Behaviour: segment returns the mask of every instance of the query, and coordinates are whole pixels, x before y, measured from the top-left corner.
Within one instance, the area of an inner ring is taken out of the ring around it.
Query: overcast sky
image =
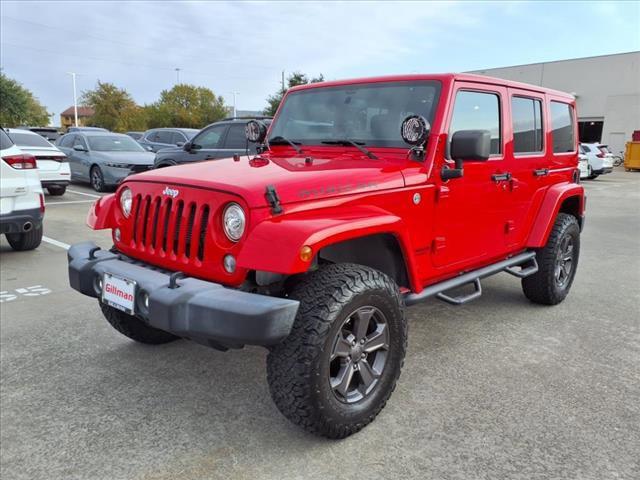
[[[232,103],[232,91],[238,92],[237,109],[263,109],[266,97],[279,87],[281,71],[299,71],[332,79],[399,73],[463,71],[536,62],[640,50],[640,2],[599,2],[535,3],[475,2],[447,3],[423,2],[192,2],[188,3],[151,1],[141,2],[55,2],[1,1],[1,71],[30,89],[59,121],[59,113],[73,103],[71,79],[65,72],[78,71],[78,92],[94,87],[98,79],[127,89],[139,104],[155,102],[161,90],[173,87],[176,81],[176,68],[180,68],[180,82],[206,86]]]

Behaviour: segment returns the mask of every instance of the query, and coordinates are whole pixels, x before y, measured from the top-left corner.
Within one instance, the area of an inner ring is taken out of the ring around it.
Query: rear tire
[[[66,191],[66,186],[50,186],[46,188],[48,192],[51,196],[63,196]]]
[[[33,228],[27,232],[21,233],[12,233],[6,234],[7,241],[14,251],[25,251],[32,250],[38,247],[41,243],[43,235],[43,230],[42,225],[31,227]]]
[[[331,438],[344,438],[358,431],[375,419],[393,392],[404,361],[407,341],[407,324],[404,311],[404,304],[397,286],[389,277],[378,271],[364,266],[351,264],[334,264],[322,268],[308,275],[293,288],[289,298],[300,300],[300,307],[290,335],[270,351],[267,358],[267,377],[272,398],[280,412],[292,422],[314,434]]]
[[[154,344],[154,345],[167,343],[178,339],[179,338],[167,332],[151,327],[138,318],[127,314],[103,303],[99,302],[103,314],[112,327],[125,336],[137,342],[147,344]]]
[[[577,270],[580,247],[580,229],[575,216],[559,212],[546,245],[536,251],[539,268],[538,272],[522,280],[522,286],[525,296],[531,301],[538,304],[553,305],[562,302],[569,292]]]

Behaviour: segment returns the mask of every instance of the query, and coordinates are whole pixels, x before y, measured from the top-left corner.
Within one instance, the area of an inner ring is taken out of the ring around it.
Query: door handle
[[[491,178],[495,183],[502,181],[508,181],[512,179],[512,175],[509,171],[505,173],[497,174],[493,174]]]
[[[545,176],[549,174],[549,169],[545,168],[541,168],[543,169],[536,169],[533,171],[534,175],[534,176],[538,177]]]

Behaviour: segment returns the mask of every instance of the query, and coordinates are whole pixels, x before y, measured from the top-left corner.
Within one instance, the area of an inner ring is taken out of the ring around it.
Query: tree
[[[146,116],[144,111],[141,107],[137,106],[130,94],[126,90],[121,89],[110,83],[105,83],[98,81],[96,89],[83,92],[80,100],[82,104],[93,108],[95,113],[89,120],[88,124],[105,128],[111,131],[120,132],[131,130],[146,130]]]
[[[268,97],[267,100],[268,105],[264,111],[264,115],[274,116],[281,102],[283,97],[288,89],[299,85],[303,85],[311,83],[316,83],[324,81],[324,77],[322,73],[317,77],[311,78],[310,81],[305,73],[295,72],[287,77],[287,88],[283,90],[281,87],[275,94]]]
[[[41,126],[47,126],[49,123],[49,114],[44,106],[42,106],[34,95],[15,80],[9,78],[0,71],[0,124],[4,127],[13,127],[22,125]]]
[[[201,128],[216,121],[220,120],[228,115],[228,111],[224,104],[224,99],[220,96],[216,96],[210,89],[186,84],[179,84],[168,90],[163,90],[158,101],[146,107],[150,128],[161,127]]]

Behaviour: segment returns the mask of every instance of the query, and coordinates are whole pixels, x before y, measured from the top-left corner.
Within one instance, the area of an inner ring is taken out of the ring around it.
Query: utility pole
[[[72,76],[73,87],[74,109],[74,126],[78,127],[78,115],[77,102],[76,81],[76,75],[78,75],[74,72],[68,72],[66,73]]]
[[[283,69],[281,77],[281,89],[284,94],[285,90],[285,72]]]
[[[232,92],[231,92],[233,96],[233,118],[236,118],[237,116],[236,103],[236,95],[240,94],[239,93],[239,92],[234,91]]]
[[[180,72],[181,68],[175,68],[175,69],[177,76],[177,82],[175,83],[180,84]]]

